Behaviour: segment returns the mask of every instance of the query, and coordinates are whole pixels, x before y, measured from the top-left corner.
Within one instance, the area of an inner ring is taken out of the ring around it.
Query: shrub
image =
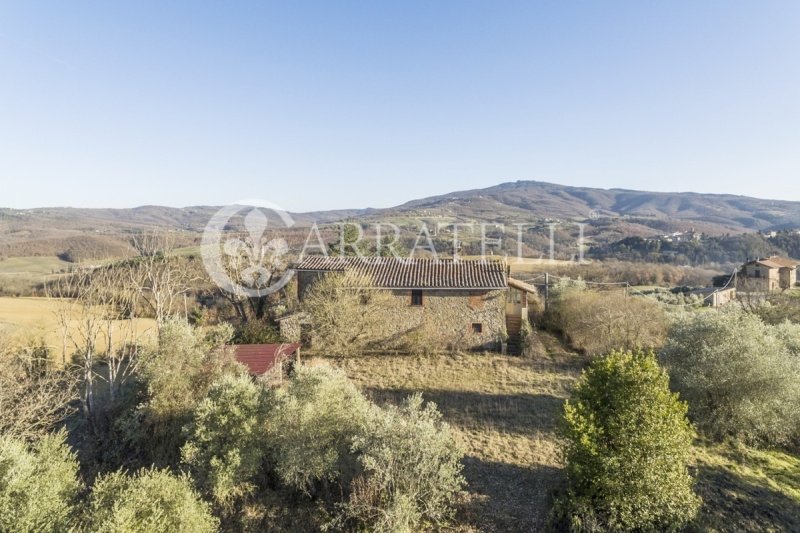
[[[0,531],[35,532],[49,532],[68,531],[72,529],[74,517],[74,502],[81,488],[77,478],[78,464],[75,456],[65,444],[66,432],[45,436],[30,449],[23,441],[6,436],[0,437]]]
[[[520,332],[521,355],[525,357],[532,357],[545,354],[546,350],[541,340],[534,330],[532,323],[529,319],[523,319],[521,323]]]
[[[166,471],[152,469],[141,471],[132,476],[127,476],[119,472],[99,477],[94,485],[89,504],[89,529],[93,531],[112,531],[120,533],[172,533],[176,532],[197,533],[216,531],[219,525],[217,519],[212,516],[209,505],[201,500],[192,487],[191,479],[187,476],[175,476]]]
[[[425,526],[443,526],[452,516],[452,502],[464,484],[460,461],[462,455],[447,424],[443,423],[435,405],[429,403],[424,408],[421,395],[411,396],[402,406],[375,410],[366,431],[354,439],[352,451],[357,454],[362,473],[353,483],[350,499],[341,508],[339,524],[352,520],[371,531],[419,531]]]
[[[310,367],[300,366],[286,387],[277,391],[275,407],[270,411],[269,436],[275,469],[282,482],[295,489],[309,493],[317,481],[331,482],[344,475],[343,484],[347,484],[352,475],[354,467],[350,452],[353,437],[361,434],[372,405],[342,372],[324,367]]]
[[[753,305],[754,311],[765,323],[772,324],[779,324],[785,321],[789,321],[793,323],[800,323],[800,298],[795,291],[786,291],[788,292],[777,294],[770,294],[766,296],[766,301],[762,302],[757,305]],[[759,301],[754,297],[755,302],[752,303],[756,303]]]
[[[626,297],[621,291],[598,292],[569,289],[560,292],[553,298],[546,317],[546,322],[550,328],[560,330],[573,347],[591,355],[599,355],[616,349],[657,348],[663,343],[667,327],[667,319],[659,304],[649,299],[637,297]]]
[[[187,427],[188,441],[181,451],[183,462],[190,466],[195,481],[219,503],[228,503],[234,498],[250,491],[253,487],[251,481],[259,471],[264,457],[264,443],[266,410],[266,391],[247,377],[225,376],[211,387],[208,395],[195,410],[193,420]]]
[[[678,320],[671,329],[667,342],[660,354],[661,361],[669,368],[674,388],[689,402],[690,415],[707,436],[717,439],[731,437],[752,443],[777,444],[787,443],[800,429],[800,360],[793,352],[800,344],[794,327],[788,325],[777,327],[764,324],[758,317],[737,308],[730,308],[723,311],[690,315]]]
[[[231,341],[234,344],[260,344],[281,343],[281,338],[280,333],[276,327],[267,321],[263,320],[253,320],[251,319],[237,326]]]
[[[553,520],[575,531],[676,530],[694,518],[701,502],[692,489],[693,482],[687,467],[694,432],[686,418],[687,406],[669,391],[667,374],[659,367],[652,353],[613,352],[594,361],[576,386],[572,399],[565,404],[563,431],[569,488],[554,507]]]

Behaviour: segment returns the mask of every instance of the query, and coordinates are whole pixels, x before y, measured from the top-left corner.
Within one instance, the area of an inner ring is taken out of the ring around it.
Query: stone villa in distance
[[[753,260],[743,265],[737,276],[737,288],[743,292],[769,292],[786,290],[795,287],[797,283],[797,267],[800,263],[794,260],[775,256],[767,258]]]
[[[385,322],[385,332],[387,339],[424,327],[436,332],[434,337],[442,346],[431,346],[432,349],[449,349],[456,347],[473,350],[500,350],[508,347],[513,353],[518,347],[521,318],[527,318],[528,293],[536,291],[534,287],[508,279],[508,265],[502,260],[403,259],[380,257],[331,257],[315,256],[306,258],[294,267],[297,278],[298,301],[302,302],[304,295],[317,279],[331,272],[354,271],[372,278],[374,288],[387,290],[392,296],[392,308]],[[301,340],[302,317],[291,315],[280,321],[282,337],[291,342]]]

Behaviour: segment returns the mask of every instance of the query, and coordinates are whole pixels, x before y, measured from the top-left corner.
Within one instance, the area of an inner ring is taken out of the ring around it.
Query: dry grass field
[[[556,429],[564,401],[588,361],[587,357],[565,351],[556,338],[539,332],[547,353],[532,359],[490,354],[470,354],[421,357],[391,356],[367,356],[341,360],[324,359],[321,364],[333,364],[342,368],[377,402],[398,402],[411,393],[421,392],[424,398],[437,404],[445,419],[454,427],[466,453],[464,474],[468,483],[467,495],[459,509],[457,531],[542,531],[551,505],[553,491],[563,485],[565,478],[560,460]],[[800,531],[800,458],[778,451],[761,451],[739,446],[697,444],[693,468],[698,480],[696,489],[706,503],[691,531]]]
[[[43,339],[50,348],[56,361],[60,361],[63,349],[61,328],[57,317],[57,313],[60,307],[68,306],[68,303],[44,298],[24,298],[0,297],[0,330],[6,338],[10,338],[12,342],[25,342],[29,340]],[[142,340],[152,338],[155,332],[155,322],[151,319],[136,319],[133,325],[135,329],[134,337]],[[115,333],[112,337],[115,343],[119,343],[122,339],[130,333],[130,324],[126,321],[115,321]],[[77,338],[77,320],[73,319],[70,323],[71,331],[70,336]],[[75,352],[75,344],[70,341],[67,348],[68,353]],[[99,348],[102,353],[105,339],[101,338]]]

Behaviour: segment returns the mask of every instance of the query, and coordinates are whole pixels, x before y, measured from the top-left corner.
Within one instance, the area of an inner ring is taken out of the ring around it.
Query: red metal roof
[[[300,347],[300,343],[291,343],[289,344],[251,344],[233,345],[234,355],[237,361],[247,366],[252,375],[262,375],[272,369],[280,360],[292,357]]]
[[[468,260],[430,259],[415,258],[405,259],[381,257],[335,257],[313,256],[305,259],[293,268],[298,271],[338,271],[351,270],[370,277],[375,287],[384,288],[426,289],[503,289],[507,288],[506,275],[506,265],[501,260]]]

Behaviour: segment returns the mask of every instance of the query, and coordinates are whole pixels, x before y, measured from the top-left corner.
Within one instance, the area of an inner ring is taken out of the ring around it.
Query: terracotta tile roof
[[[760,264],[769,268],[796,268],[799,263],[794,260],[780,257],[776,256],[771,257],[752,261],[747,264]]]
[[[375,257],[335,257],[313,256],[305,259],[293,268],[297,271],[353,271],[369,276],[377,288],[432,289],[507,289],[506,270],[505,262],[498,260],[480,260],[424,259],[420,258],[406,259]]]
[[[232,346],[236,360],[248,367],[250,374],[258,376],[262,375],[270,370],[282,359],[292,358],[300,346],[297,342],[289,344],[245,344]]]
[[[508,286],[515,288],[528,293],[534,294],[538,294],[538,291],[536,287],[527,283],[523,282],[523,281],[512,278],[508,278]]]

